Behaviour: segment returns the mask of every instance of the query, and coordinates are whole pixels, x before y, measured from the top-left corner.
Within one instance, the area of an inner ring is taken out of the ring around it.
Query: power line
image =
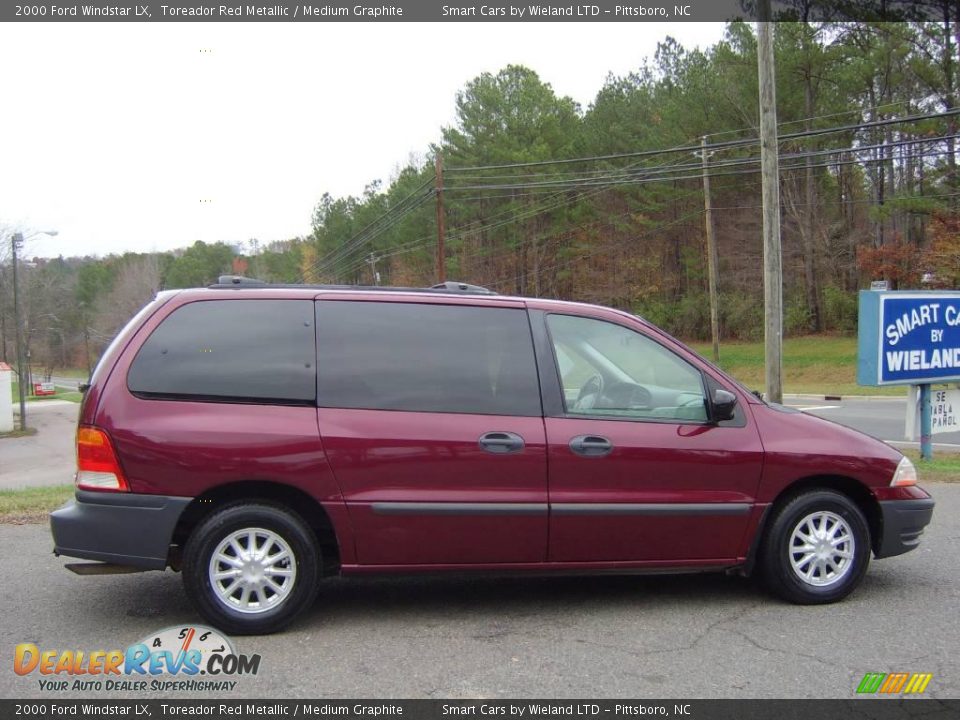
[[[467,171],[490,170],[526,167],[540,167],[544,166],[652,156],[685,152],[696,152],[700,150],[700,145],[690,145],[680,147],[574,158],[481,166],[470,166],[458,168],[448,167],[446,172],[451,173]],[[952,109],[942,112],[896,118],[890,118],[862,123],[803,131],[780,135],[777,142],[855,130],[860,130],[898,124],[950,117],[960,114],[960,109]],[[712,150],[757,144],[760,140],[753,138],[711,143],[708,149]]]
[[[316,273],[325,272],[397,223],[433,195],[432,190],[425,193],[421,191],[431,182],[433,178],[429,178],[411,193],[380,216],[371,222],[337,248],[318,260],[311,266],[310,271]]]
[[[509,184],[472,185],[456,187],[448,186],[447,191],[509,190],[535,188],[570,188],[642,184],[646,182],[661,182],[690,179],[697,176],[672,174],[677,172],[692,171],[700,166],[696,163],[686,163],[662,168],[651,168],[666,174],[658,175],[638,173],[616,173],[601,177],[585,178],[576,178],[565,181],[524,182]],[[940,142],[960,138],[960,134],[919,139],[915,138],[866,146],[855,146],[798,153],[785,154],[780,157],[787,160],[795,160],[842,154],[863,152],[874,149],[890,149],[906,145]],[[754,156],[711,163],[711,177],[736,173],[715,172],[715,170],[760,163],[758,158]],[[887,162],[892,158],[856,159],[853,163]],[[940,156],[942,152],[920,154],[913,157]],[[743,173],[752,173],[756,170],[747,170]],[[793,169],[797,165],[790,165],[787,169]]]
[[[851,109],[851,110],[781,122],[777,124],[778,129],[782,127],[838,117],[862,113],[868,111],[878,110],[886,108],[907,106],[908,107],[912,104],[918,105],[927,98],[921,98],[919,99],[913,99]],[[750,127],[704,134],[704,137],[716,137],[747,132],[757,132],[757,127]]]
[[[422,187],[399,202],[382,215],[367,225],[337,248],[321,259],[315,265],[314,270],[320,268],[325,269],[364,244],[370,239],[392,225],[401,217],[424,201],[429,195],[424,195],[417,200],[413,198]]]

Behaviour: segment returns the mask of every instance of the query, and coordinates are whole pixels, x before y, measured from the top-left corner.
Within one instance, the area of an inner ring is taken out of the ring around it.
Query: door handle
[[[569,445],[572,452],[579,455],[587,457],[599,457],[607,455],[613,450],[613,445],[607,438],[600,436],[582,435],[572,438]]]
[[[479,444],[480,448],[487,452],[495,454],[504,454],[518,452],[524,449],[524,441],[522,437],[512,432],[495,431],[486,433],[479,438]]]

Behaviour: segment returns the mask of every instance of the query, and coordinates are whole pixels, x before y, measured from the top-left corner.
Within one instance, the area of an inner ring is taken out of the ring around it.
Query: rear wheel
[[[772,519],[764,544],[762,562],[763,573],[766,584],[774,593],[789,601],[800,604],[819,604],[837,601],[849,595],[860,583],[868,567],[871,549],[868,525],[860,509],[847,496],[831,490],[812,490],[797,496],[780,508]]]
[[[316,537],[300,517],[279,506],[256,503],[243,503],[227,507],[205,518],[192,532],[185,548],[183,567],[183,578],[187,594],[203,617],[218,629],[237,634],[265,634],[281,630],[312,604],[316,594],[321,564]]]

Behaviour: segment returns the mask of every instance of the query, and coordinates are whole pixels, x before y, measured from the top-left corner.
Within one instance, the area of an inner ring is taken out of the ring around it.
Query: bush
[[[727,293],[720,296],[720,312],[722,333],[723,337],[747,340],[757,340],[763,336],[764,318],[762,299],[743,293]]]
[[[858,302],[856,292],[848,292],[834,286],[826,286],[823,291],[823,321],[824,329],[853,335],[857,330]]]
[[[784,331],[786,335],[800,335],[808,333],[811,329],[812,313],[805,300],[802,296],[796,295],[786,301],[784,309]]]

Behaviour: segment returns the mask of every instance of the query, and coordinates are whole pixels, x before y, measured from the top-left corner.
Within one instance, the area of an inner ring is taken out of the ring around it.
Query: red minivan
[[[870,560],[904,553],[916,547],[934,508],[907,457],[878,440],[824,420],[762,401],[683,345],[637,316],[592,305],[496,295],[479,287],[450,283],[424,290],[275,285],[226,276],[211,288],[163,292],[128,324],[102,356],[84,396],[77,437],[76,499],[50,516],[56,554],[106,563],[95,571],[167,568],[182,571],[186,591],[204,619],[230,633],[267,633],[283,628],[314,601],[323,575],[436,571],[758,571],[783,599],[805,604],[838,601],[859,585]]]

